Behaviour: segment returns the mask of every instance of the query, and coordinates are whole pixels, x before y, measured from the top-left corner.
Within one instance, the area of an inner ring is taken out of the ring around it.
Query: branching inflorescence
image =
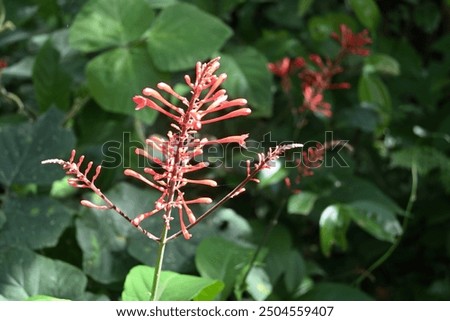
[[[147,218],[161,212],[166,228],[170,229],[173,208],[179,214],[180,230],[166,239],[172,239],[181,234],[188,240],[191,236],[188,230],[229,199],[236,196],[245,190],[244,186],[251,181],[257,181],[255,177],[258,172],[269,167],[271,162],[279,157],[288,149],[301,147],[301,144],[287,144],[270,149],[268,153],[259,155],[259,160],[252,166],[247,161],[247,176],[237,187],[197,218],[191,208],[191,204],[209,204],[214,201],[208,197],[189,198],[185,195],[186,185],[204,185],[212,187],[217,186],[217,182],[211,179],[192,179],[189,175],[209,166],[206,162],[196,162],[195,158],[203,153],[203,149],[206,145],[235,143],[245,148],[248,133],[211,140],[199,137],[198,132],[206,125],[237,117],[250,115],[251,110],[246,107],[247,101],[241,98],[229,101],[225,90],[220,88],[227,76],[224,72],[219,75],[215,74],[220,65],[218,57],[206,63],[197,63],[194,81],[186,74],[185,81],[192,91],[189,99],[178,94],[168,84],[162,83],[157,84],[157,88],[180,101],[182,107],[174,105],[159,92],[150,88],[142,89],[143,96],[135,96],[136,110],[148,107],[170,118],[172,130],[167,133],[167,138],[161,138],[155,135],[150,136],[146,141],[148,149],[136,148],[135,153],[146,158],[159,168],[144,167],[145,176],[131,169],[126,169],[123,174],[137,179],[161,193],[160,197],[155,201],[154,208],[131,219],[105,196],[95,184],[95,180],[99,175],[101,167],[97,166],[96,173],[90,180],[87,175],[92,166],[92,162],[88,163],[86,170],[82,172],[80,167],[84,159],[82,155],[76,164],[74,150],[69,161],[54,159],[43,161],[44,164],[51,163],[62,165],[67,175],[75,176],[69,179],[69,184],[75,187],[90,189],[102,198],[105,204],[97,205],[85,200],[81,201],[81,205],[101,210],[113,209],[151,239],[159,242],[159,238],[141,227],[141,222]],[[185,216],[189,222],[187,226],[184,220]]]
[[[308,66],[304,58],[298,57],[291,59],[286,57],[279,61],[274,63],[269,63],[268,68],[272,73],[281,78],[281,86],[287,94],[291,89],[290,75],[298,71],[298,76],[301,80],[301,87],[304,99],[297,111],[301,113],[311,111],[322,115],[328,118],[332,116],[331,104],[324,100],[324,91],[332,89],[346,89],[350,88],[350,84],[346,82],[340,83],[332,83],[333,78],[344,70],[341,65],[342,60],[349,55],[353,55],[366,56],[370,54],[370,50],[364,47],[372,42],[366,30],[356,34],[349,28],[345,25],[340,25],[340,34],[332,33],[331,38],[338,42],[340,47],[340,51],[334,59],[326,58],[325,60],[316,54],[309,55],[309,59],[313,66]]]

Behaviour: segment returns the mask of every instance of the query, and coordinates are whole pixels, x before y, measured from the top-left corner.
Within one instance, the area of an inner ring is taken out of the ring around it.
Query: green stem
[[[157,263],[156,263],[151,292],[150,297],[150,301],[157,301],[159,297],[158,293],[157,293],[159,285],[160,278],[164,256],[166,246],[167,242],[167,237],[168,231],[167,224],[164,224],[162,229],[158,252]]]
[[[409,220],[411,216],[411,212],[413,205],[416,200],[418,184],[418,179],[417,166],[414,160],[412,163],[411,172],[412,179],[411,190],[407,206],[406,207],[406,215],[403,221],[402,226],[403,234],[404,234],[408,225]],[[402,237],[398,237],[396,241],[391,245],[383,255],[379,258],[362,274],[356,279],[355,284],[358,286],[369,276],[373,273],[372,272],[385,262],[392,254],[397,248],[400,243]]]

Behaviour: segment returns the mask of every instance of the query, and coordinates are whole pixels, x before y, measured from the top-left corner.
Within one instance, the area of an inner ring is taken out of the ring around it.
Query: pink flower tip
[[[145,107],[146,105],[146,98],[141,96],[135,96],[134,95],[133,100],[136,104],[135,110],[139,110]]]

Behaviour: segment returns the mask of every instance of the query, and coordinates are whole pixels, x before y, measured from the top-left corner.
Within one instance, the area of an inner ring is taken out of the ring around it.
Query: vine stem
[[[411,216],[411,211],[414,204],[416,200],[418,184],[418,177],[417,166],[415,161],[412,162],[411,173],[412,179],[410,196],[406,208],[406,215],[403,221],[402,226],[403,233],[404,233],[408,225],[409,220]],[[401,241],[401,237],[399,237],[387,250],[383,255],[379,258],[362,274],[356,279],[354,283],[358,286],[376,269],[386,261],[398,247]]]

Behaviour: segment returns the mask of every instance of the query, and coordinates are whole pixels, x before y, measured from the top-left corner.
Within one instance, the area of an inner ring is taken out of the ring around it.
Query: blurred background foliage
[[[352,149],[329,151],[323,165],[288,189],[284,178],[297,178],[297,168],[278,167],[261,177],[261,184],[248,186],[248,190],[192,230],[192,240],[178,239],[169,244],[164,270],[223,281],[224,286],[219,299],[294,300],[450,300],[450,161],[450,122],[449,103],[450,81],[450,0],[423,0],[379,1],[249,0],[87,0],[0,0],[0,247],[0,299],[15,300],[33,299],[37,295],[79,300],[112,300],[135,298],[132,293],[121,295],[129,269],[139,264],[154,265],[156,246],[129,226],[119,215],[81,207],[78,200],[93,197],[67,186],[61,169],[39,164],[46,158],[68,158],[73,147],[104,168],[98,185],[130,215],[150,209],[157,195],[123,177],[123,168],[143,165],[133,152],[148,134],[166,134],[169,122],[150,110],[135,112],[131,98],[147,86],[154,87],[160,80],[169,83],[181,93],[187,92],[182,75],[192,73],[195,63],[221,55],[221,71],[229,74],[224,86],[231,98],[245,97],[253,111],[252,116],[205,127],[204,134],[220,137],[248,132],[253,143],[250,154],[210,154],[227,165],[210,169],[207,175],[219,181],[220,187],[192,192],[218,200],[246,175],[239,162],[276,142],[295,141],[311,146],[333,140],[348,140]],[[333,117],[305,112],[300,123],[294,120],[291,108],[302,104],[300,85],[294,82],[290,99],[282,90],[280,79],[272,75],[266,65],[286,57],[308,57],[311,53],[333,58],[339,48],[329,35],[339,31],[339,24],[347,24],[355,33],[367,29],[373,41],[369,57],[351,57],[342,62],[344,70],[336,79],[351,83],[350,90],[326,91],[326,100],[332,104]],[[157,234],[163,221],[155,217],[148,227]]]

